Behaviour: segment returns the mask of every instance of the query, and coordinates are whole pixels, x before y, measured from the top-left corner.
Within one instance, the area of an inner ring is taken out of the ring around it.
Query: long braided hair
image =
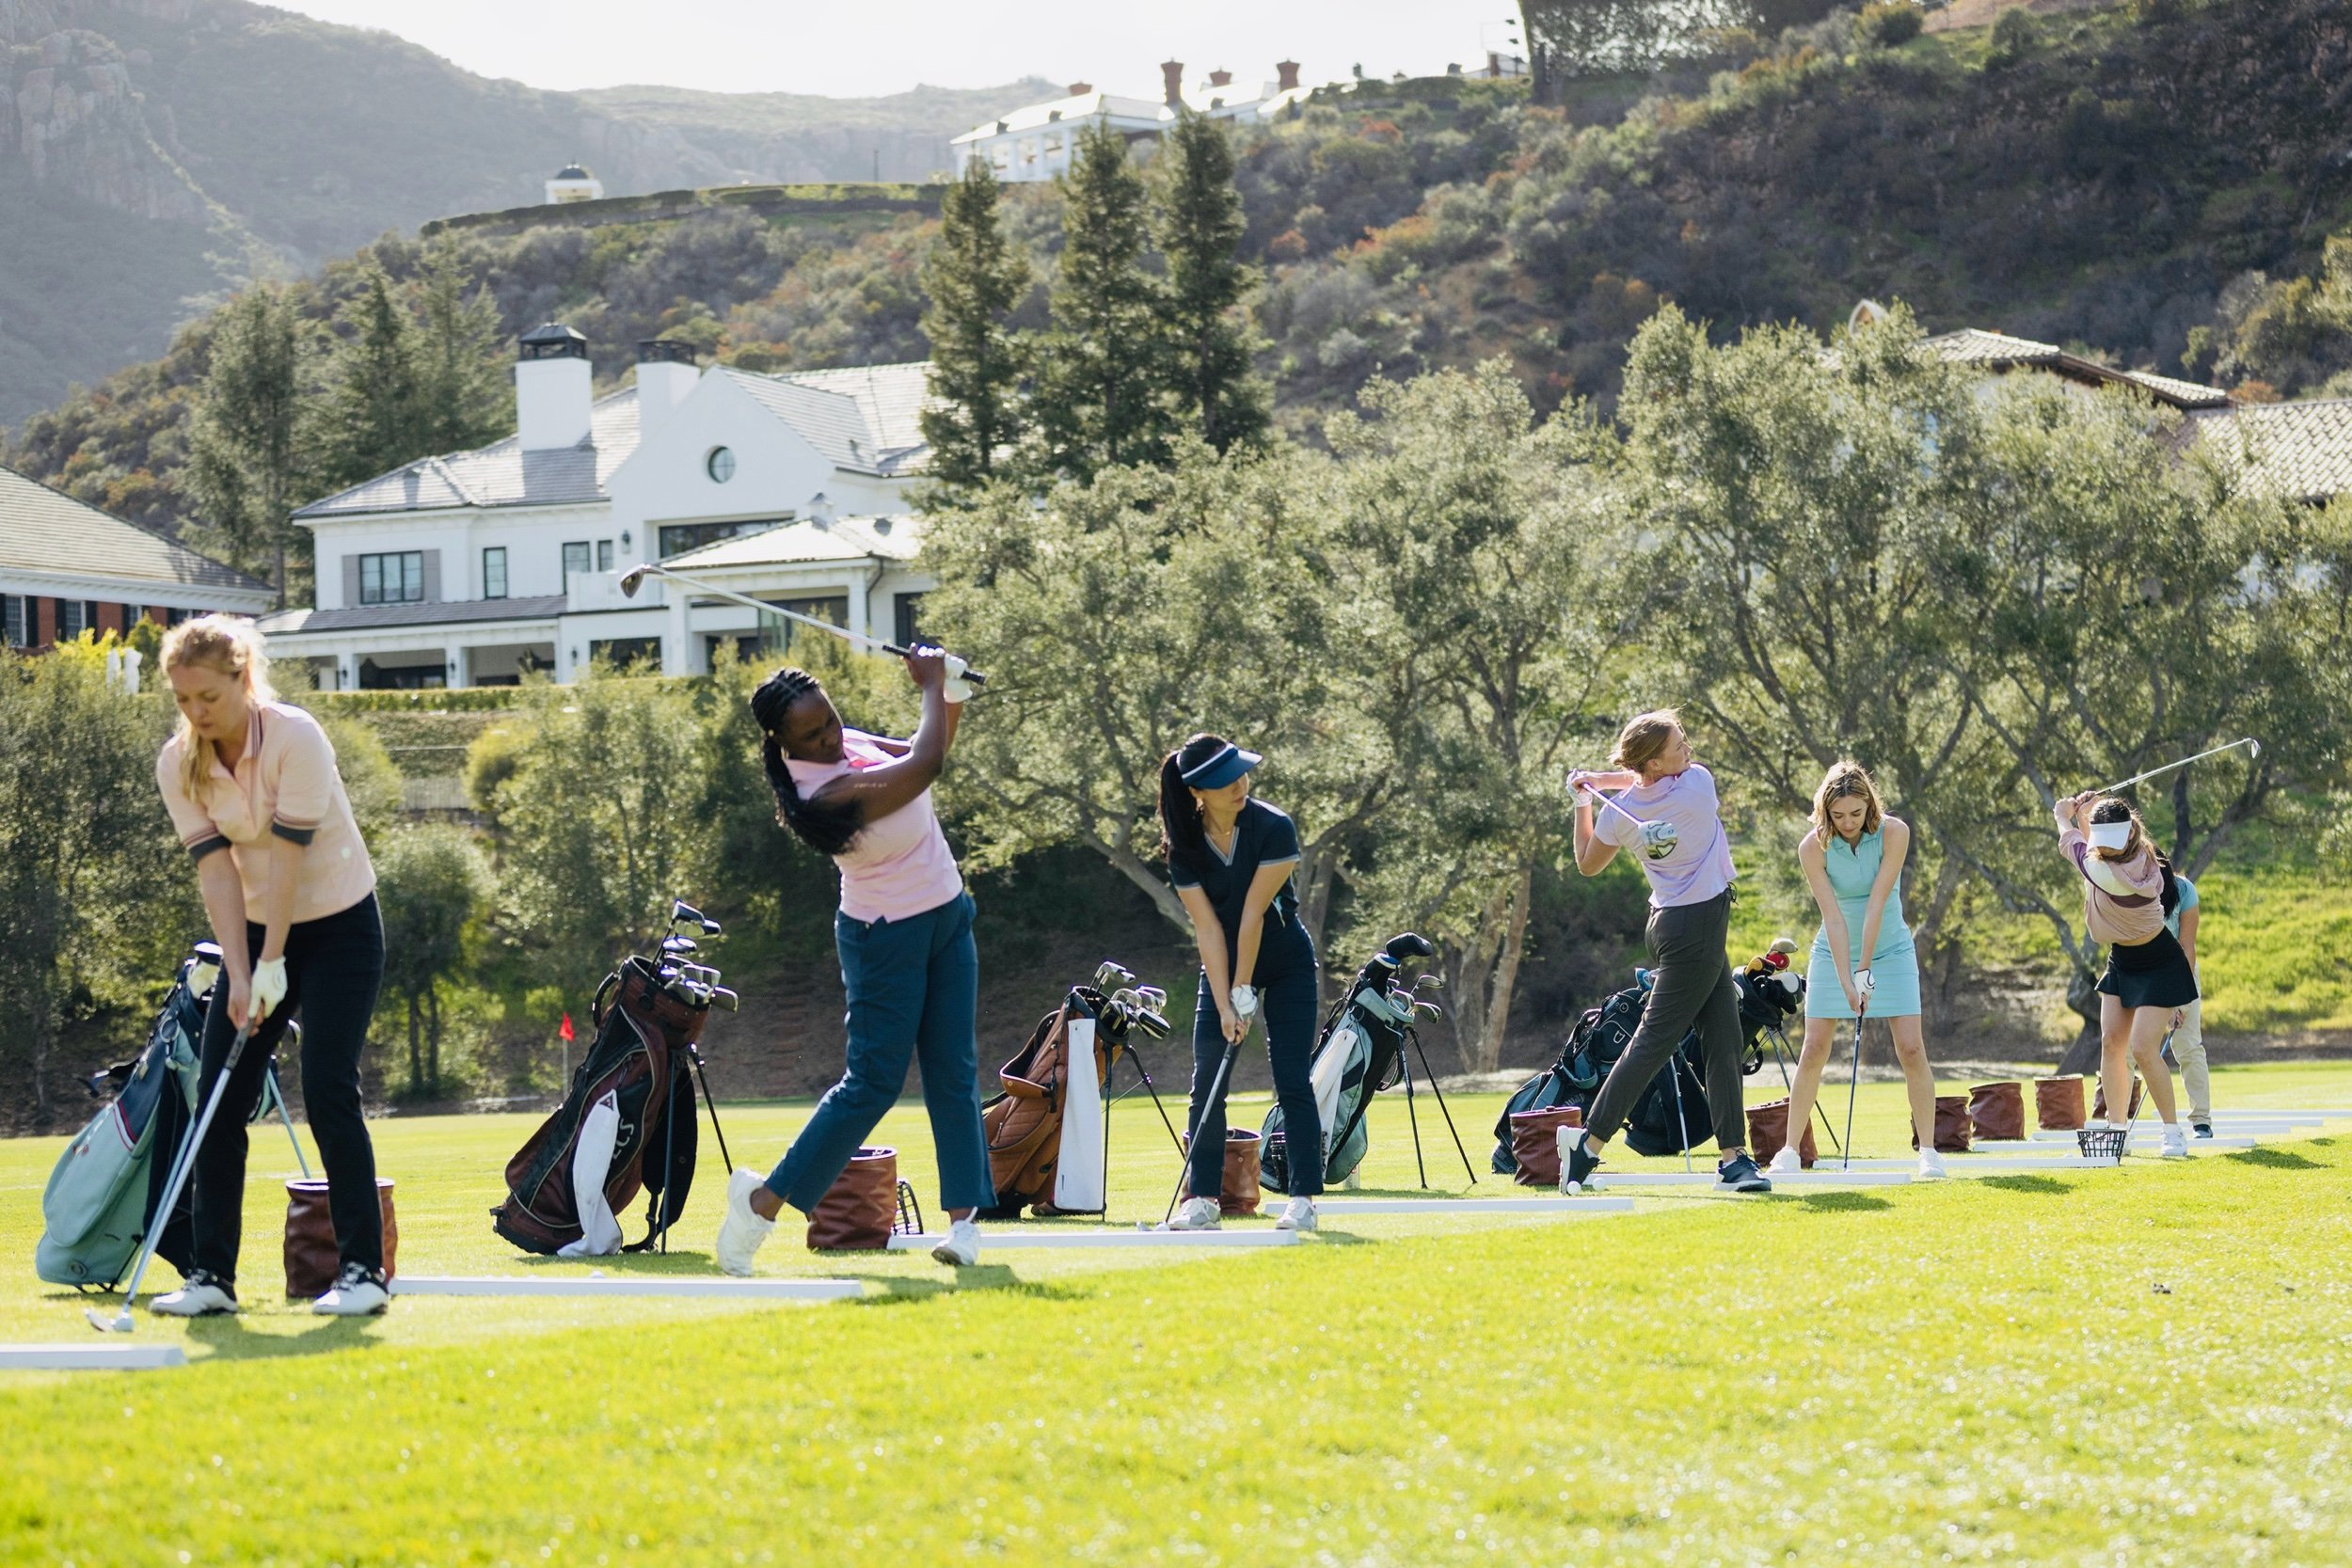
[[[778,805],[778,821],[811,848],[832,857],[843,852],[864,826],[863,806],[855,800],[824,801],[803,797],[790,771],[778,736],[790,707],[804,695],[824,695],[820,682],[803,669],[781,668],[760,684],[750,699],[751,711],[761,731],[762,762]]]

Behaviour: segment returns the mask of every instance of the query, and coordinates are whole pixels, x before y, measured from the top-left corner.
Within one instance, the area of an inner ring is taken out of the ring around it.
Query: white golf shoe
[[[1312,1232],[1319,1227],[1316,1208],[1311,1198],[1305,1196],[1297,1196],[1290,1198],[1284,1210],[1275,1223],[1276,1229]]]
[[[1932,1148],[1921,1148],[1915,1177],[1916,1180],[1931,1180],[1947,1179],[1949,1174],[1940,1152]]]
[[[148,1305],[151,1313],[188,1317],[238,1313],[241,1309],[230,1286],[200,1268],[191,1273],[178,1290],[151,1298]]]
[[[1803,1166],[1801,1154],[1796,1148],[1785,1145],[1772,1157],[1767,1169],[1770,1175],[1791,1175],[1801,1173]]]
[[[764,1178],[756,1171],[739,1167],[730,1175],[724,1213],[713,1249],[722,1273],[736,1276],[750,1276],[755,1255],[774,1229],[776,1222],[758,1215],[750,1206],[751,1195],[764,1183]]]
[[[1221,1228],[1221,1213],[1218,1199],[1191,1196],[1181,1204],[1173,1217],[1165,1223],[1161,1228],[1173,1231],[1213,1230]]]
[[[2167,1123],[2162,1125],[2160,1154],[2164,1159],[2188,1158],[2186,1132],[2178,1123]]]
[[[932,1250],[931,1255],[936,1261],[957,1267],[976,1266],[980,1259],[981,1234],[974,1219],[968,1217],[953,1221],[946,1235]]]
[[[312,1302],[311,1310],[316,1315],[342,1316],[363,1316],[383,1312],[389,1302],[389,1291],[381,1275],[358,1263],[346,1263],[342,1267],[334,1285]]]

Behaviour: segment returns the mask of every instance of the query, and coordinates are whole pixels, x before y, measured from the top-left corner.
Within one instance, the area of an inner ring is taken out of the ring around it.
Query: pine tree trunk
[[[429,1018],[428,1041],[429,1049],[428,1069],[434,1092],[438,1093],[441,1085],[440,1050],[442,1031],[442,1022],[438,1007],[437,986],[428,986],[426,992],[426,1001]]]
[[[411,991],[407,999],[408,1048],[410,1066],[410,1088],[412,1093],[421,1092],[423,1085],[423,1071],[421,1046],[421,1008],[416,993]]]

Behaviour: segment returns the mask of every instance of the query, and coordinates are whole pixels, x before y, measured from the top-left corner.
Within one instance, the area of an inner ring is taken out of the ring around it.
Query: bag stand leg
[[[1171,1138],[1171,1144],[1182,1157],[1184,1151],[1181,1138],[1174,1129],[1142,1057],[1136,1051],[1131,1039],[1126,1048],[1127,1056],[1134,1062],[1142,1085],[1150,1095]]]
[[[1772,1042],[1775,1059],[1784,1079],[1784,1088],[1788,1095],[1793,1096],[1793,1086],[1788,1065],[1788,1047],[1781,1032],[1777,1027],[1766,1026],[1765,1033]],[[1833,1152],[1842,1155],[1843,1146],[1838,1141],[1835,1128],[1828,1120],[1825,1110],[1821,1107],[1817,1092],[1814,1110],[1833,1146]]]
[[[1247,1026],[1241,1038],[1229,1041],[1214,1075],[1209,1093],[1204,1101],[1204,1116],[1207,1108],[1222,1106],[1231,1069],[1236,1060],[1241,1044],[1248,1037],[1250,1030]],[[1188,1152],[1179,1171],[1162,1224],[1172,1218],[1174,1209],[1184,1191],[1190,1158]]]
[[[731,1175],[733,1167],[716,1110],[715,1101],[708,1087],[703,1060],[697,1049],[689,1047],[690,1061],[693,1074],[701,1087],[704,1102],[709,1113],[714,1133],[720,1145],[724,1167]]]
[[[1675,1053],[1669,1059],[1666,1068],[1676,1104],[1678,1132],[1687,1175],[1693,1169],[1690,1150],[1691,1147],[1682,1099],[1679,1088],[1680,1049],[1678,1045]]]
[[[274,1102],[294,1148],[301,1176],[307,1180],[311,1174],[287,1106],[273,1065],[266,1071],[267,1082],[266,1090]]]
[[[246,1024],[238,1030],[198,1121],[183,1142],[156,1211],[163,1222],[150,1225],[119,1313],[112,1321],[102,1317],[93,1309],[85,1308],[86,1320],[102,1332],[128,1333],[134,1331],[133,1307],[155,1248],[192,1170],[194,1158],[223,1100],[228,1083],[245,1050],[258,1018],[249,1016]]]
[[[1424,1077],[1437,1100],[1440,1113],[1448,1127],[1471,1184],[1478,1184],[1478,1175],[1469,1159],[1438,1083],[1438,1079],[1427,1059],[1425,1049],[1415,1031],[1407,1037],[1412,1050],[1420,1054]],[[1409,1059],[1400,1053],[1405,1068],[1405,1083],[1408,1106],[1408,1118],[1412,1123],[1418,1170],[1421,1166],[1422,1155],[1417,1121],[1413,1110],[1413,1081]],[[1425,1171],[1422,1175],[1422,1187],[1427,1189]]]

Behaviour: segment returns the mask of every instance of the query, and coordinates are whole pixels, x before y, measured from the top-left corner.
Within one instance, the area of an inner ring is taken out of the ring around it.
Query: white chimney
[[[549,322],[522,336],[515,372],[520,445],[525,451],[572,448],[587,438],[590,433],[593,388],[586,338],[567,326]]]
[[[670,340],[641,341],[637,345],[636,384],[640,441],[650,437],[693,389],[699,378],[692,344]]]

